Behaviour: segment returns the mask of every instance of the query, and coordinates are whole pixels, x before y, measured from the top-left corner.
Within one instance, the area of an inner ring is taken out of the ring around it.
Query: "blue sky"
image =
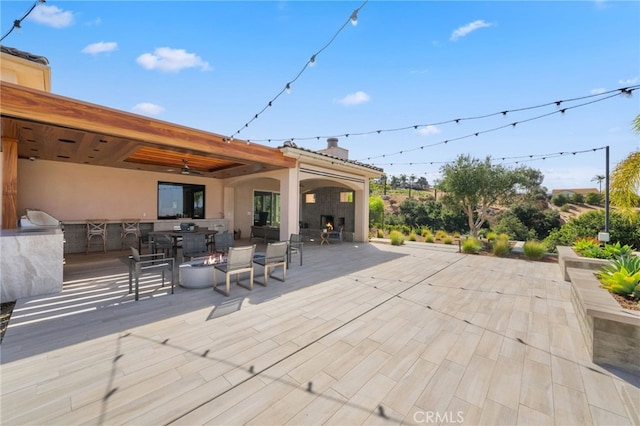
[[[388,175],[413,174],[432,182],[439,177],[440,166],[465,153],[481,159],[488,155],[509,166],[525,165],[543,171],[547,188],[598,187],[592,178],[605,172],[605,150],[589,151],[610,145],[611,167],[640,147],[640,138],[631,131],[631,122],[640,111],[640,91],[603,100],[601,95],[557,106],[552,102],[584,97],[640,84],[640,1],[470,1],[369,1],[359,10],[357,26],[346,22],[361,2],[331,1],[232,1],[49,1],[39,5],[2,43],[50,59],[53,93],[192,127],[276,147],[292,137],[299,146],[310,149],[326,148],[325,136],[338,136],[340,146],[349,150],[349,158],[382,167]],[[2,35],[35,3],[31,1],[3,1],[0,6]],[[250,121],[293,80],[317,51],[316,60],[257,119]],[[464,120],[495,113],[499,114],[482,119]]]

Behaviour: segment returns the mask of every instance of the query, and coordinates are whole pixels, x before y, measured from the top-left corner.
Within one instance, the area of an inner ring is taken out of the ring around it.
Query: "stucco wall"
[[[234,185],[235,193],[235,219],[234,226],[236,230],[240,229],[243,237],[248,237],[253,223],[253,195],[254,191],[261,191],[280,192],[280,184],[278,180],[270,178],[262,177],[244,181]]]
[[[71,164],[61,162],[18,160],[18,216],[21,216],[26,208],[40,209],[63,221],[80,221],[93,218],[103,218],[113,220],[119,220],[123,218],[157,219],[157,181],[200,184],[205,185],[205,208],[206,218],[217,219],[223,216],[223,186],[220,180],[174,174],[145,172],[105,167]]]

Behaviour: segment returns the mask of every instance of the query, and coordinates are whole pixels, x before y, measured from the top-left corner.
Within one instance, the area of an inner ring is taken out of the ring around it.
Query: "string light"
[[[297,81],[307,68],[314,65],[317,57],[321,53],[330,46],[337,37],[348,24],[350,22],[354,25],[356,25],[358,12],[367,4],[368,0],[365,0],[358,8],[353,11],[349,18],[343,24],[323,47],[313,54],[294,78],[286,84],[285,88],[276,94],[258,113],[254,114],[253,118],[246,123],[243,127],[237,130],[231,136],[233,137],[237,135],[242,131],[249,126],[249,124],[258,119],[261,114],[268,108],[272,106],[274,101],[275,101],[284,93],[290,93],[292,84]],[[289,138],[281,140],[283,141],[288,140],[291,138]]]
[[[34,2],[34,3],[28,11],[19,19],[14,20],[13,25],[5,35],[0,38],[0,42],[1,42],[16,28],[21,28],[21,24],[24,19],[30,14],[39,3],[45,3],[45,0],[38,0]]]
[[[501,160],[493,163],[497,164],[515,164],[550,159],[570,155],[574,155],[594,152],[605,149],[607,147],[600,147],[596,148],[591,148],[578,151],[541,154],[529,154],[520,156],[502,157],[494,160]],[[402,163],[398,162],[388,163],[375,163],[374,165],[379,166],[390,165],[388,166],[425,165],[442,165],[455,163],[455,161],[429,161],[425,162],[408,162]],[[507,160],[515,160],[517,161],[505,162]]]
[[[558,114],[563,114],[568,110],[577,108],[612,98],[620,95],[620,91],[616,90],[608,93],[613,93],[606,97],[565,108],[559,111],[554,111],[519,121],[470,134],[455,138],[415,148],[409,149],[393,153],[388,153],[385,155],[389,156],[396,155],[408,152],[416,151],[423,148],[436,146],[448,143],[448,142],[457,141],[465,139],[482,134],[493,132],[510,127],[514,127],[518,124],[526,123],[553,115]],[[374,157],[369,157],[365,160],[369,161],[372,159],[383,157],[381,156],[376,156]],[[640,84],[639,86],[629,90],[635,90],[640,87]]]
[[[636,85],[600,93],[558,101],[550,102],[532,106],[512,109],[481,115],[447,120],[438,122],[423,124],[414,124],[401,127],[358,132],[352,132],[337,134],[320,135],[305,137],[295,137],[299,141],[346,137],[351,136],[362,136],[411,130],[415,130],[432,126],[439,126],[467,121],[479,120],[501,115],[505,116],[510,113],[521,112],[553,106],[558,106],[564,103],[568,103],[598,97],[602,98],[576,106],[556,111],[555,113],[565,112],[567,110],[612,98],[619,95],[631,96],[632,92],[639,89],[640,85]],[[291,137],[281,138],[254,139],[254,142],[284,142],[292,139]],[[506,127],[514,126],[525,121],[508,124]],[[552,114],[546,114],[539,117],[541,118]],[[478,134],[473,135],[478,136]]]

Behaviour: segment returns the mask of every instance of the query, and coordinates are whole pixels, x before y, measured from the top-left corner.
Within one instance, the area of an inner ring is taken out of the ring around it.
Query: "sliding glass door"
[[[280,199],[280,193],[274,192],[258,191],[254,191],[254,226],[279,226],[281,218]]]

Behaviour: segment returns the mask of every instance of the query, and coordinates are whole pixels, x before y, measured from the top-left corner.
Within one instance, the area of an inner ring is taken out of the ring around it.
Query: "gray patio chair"
[[[253,259],[255,251],[255,244],[250,246],[240,247],[230,247],[227,256],[227,262],[222,264],[216,264],[214,267],[214,290],[229,296],[230,292],[230,279],[231,275],[236,275],[236,284],[247,289],[252,290],[253,286],[253,278],[254,274]],[[224,292],[218,289],[217,277],[216,276],[217,270],[225,273],[226,285]],[[249,285],[245,286],[240,283],[240,274],[244,273],[249,271]]]
[[[302,266],[303,260],[303,239],[302,235],[296,234],[291,234],[289,242],[287,262],[287,267],[291,266],[292,254],[298,254],[300,261],[300,266]]]
[[[136,248],[131,247],[132,254],[129,258],[129,294],[133,291],[133,284],[135,281],[135,300],[139,300],[139,277],[145,274],[156,273],[161,273],[162,277],[162,285],[164,288],[165,278],[165,271],[171,271],[171,293],[174,294],[174,259],[165,257],[164,253],[141,255]]]
[[[336,241],[342,243],[343,239],[342,235],[343,229],[344,228],[341,224],[337,229],[338,230],[329,231],[327,237],[328,241]]]
[[[282,242],[267,243],[266,253],[260,253],[255,255],[253,261],[256,264],[263,266],[264,272],[264,279],[262,285],[267,286],[268,277],[271,276],[275,279],[280,279],[270,274],[276,267],[281,266],[282,268],[282,281],[284,282],[286,278],[288,243],[287,241],[280,241]]]
[[[232,246],[233,248],[235,244],[233,234],[225,231],[221,233],[216,233],[214,236],[214,243],[215,251],[222,253],[227,253]]]
[[[187,259],[192,260],[198,257],[203,257],[209,255],[209,251],[207,247],[206,236],[205,234],[191,234],[185,233],[182,238],[182,253],[183,261]]]

